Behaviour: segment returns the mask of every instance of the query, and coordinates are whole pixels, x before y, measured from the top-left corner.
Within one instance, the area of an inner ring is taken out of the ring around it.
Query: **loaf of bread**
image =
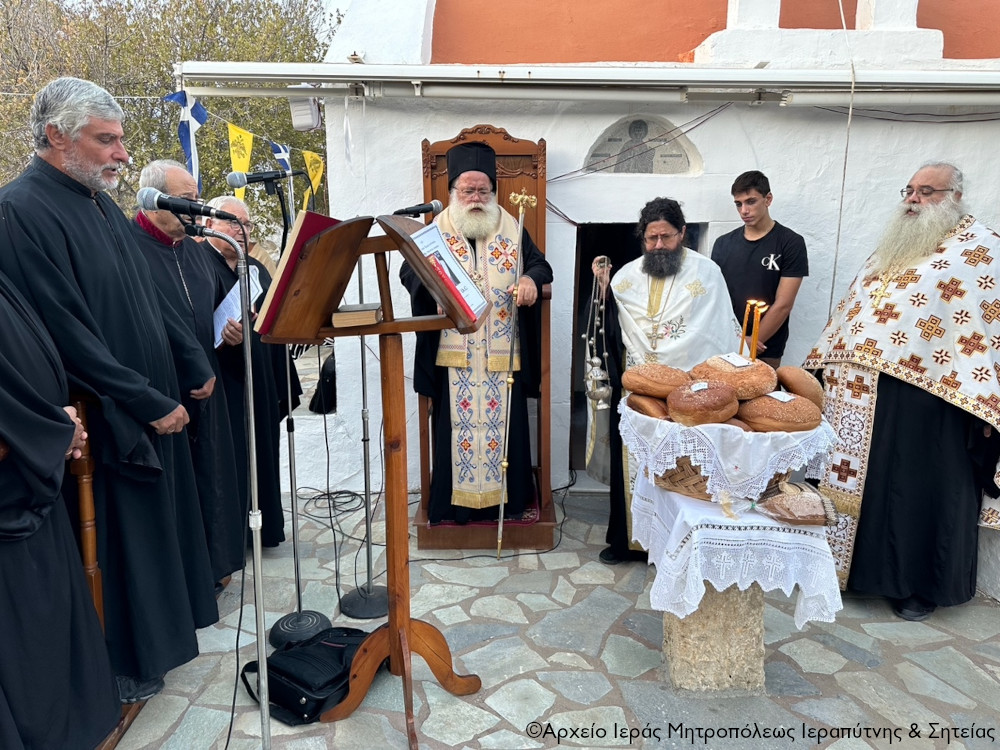
[[[778,381],[785,390],[791,393],[806,397],[822,410],[824,403],[824,390],[818,379],[810,372],[800,367],[790,366],[781,366],[776,371]]]
[[[691,381],[690,376],[682,370],[665,365],[653,363],[645,363],[630,368],[623,373],[622,380],[623,387],[632,393],[660,398],[665,398],[676,388]]]
[[[677,388],[666,398],[671,420],[686,426],[694,426],[702,424],[722,423],[736,415],[739,405],[735,391],[730,385],[716,381],[697,381]]]
[[[820,425],[822,416],[820,409],[811,401],[803,396],[782,392],[778,392],[758,397],[740,404],[737,417],[758,432],[772,432],[776,431],[795,432],[813,429]]]
[[[778,483],[776,487],[769,487],[761,499],[754,506],[758,512],[780,522],[795,525],[821,525],[836,526],[837,518],[832,502],[809,484],[784,481]]]
[[[630,409],[646,416],[662,419],[668,418],[669,414],[668,408],[666,402],[662,399],[650,396],[633,393],[627,397],[627,404]]]
[[[714,356],[693,368],[690,372],[692,378],[696,380],[713,380],[725,383],[733,387],[740,401],[752,399],[775,390],[777,383],[777,377],[773,367],[760,360],[748,360],[744,358],[738,358],[747,364],[740,366],[731,363],[721,356]]]

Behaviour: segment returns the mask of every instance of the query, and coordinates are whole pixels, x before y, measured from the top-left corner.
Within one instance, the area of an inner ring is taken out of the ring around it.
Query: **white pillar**
[[[781,0],[728,0],[727,23],[727,29],[778,29],[779,23]]]
[[[856,30],[897,29],[915,29],[917,24],[917,12],[919,0],[858,0],[856,13],[855,26]]]

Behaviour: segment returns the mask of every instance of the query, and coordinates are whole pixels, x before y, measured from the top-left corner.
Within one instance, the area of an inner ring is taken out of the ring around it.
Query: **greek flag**
[[[188,95],[186,91],[182,90],[162,97],[166,101],[171,101],[181,105],[182,109],[178,126],[178,134],[180,143],[186,157],[188,169],[197,181],[200,193],[202,187],[195,135],[198,129],[207,122],[208,112],[195,98]]]
[[[287,171],[291,171],[289,146],[271,142],[271,148],[276,160],[283,169]]]

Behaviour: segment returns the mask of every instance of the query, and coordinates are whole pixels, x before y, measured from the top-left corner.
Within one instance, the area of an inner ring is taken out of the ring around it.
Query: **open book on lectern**
[[[438,225],[431,223],[411,235],[411,239],[436,272],[449,294],[473,320],[478,319],[487,308],[489,303],[462,265],[449,249]],[[444,310],[445,306],[440,298],[436,300]]]
[[[360,216],[342,221],[303,210],[298,215],[254,328],[267,340],[280,343],[316,343],[333,336],[454,328],[466,334],[476,331],[485,322],[491,304],[450,251],[438,227],[400,216]],[[397,318],[393,312],[385,253],[399,251],[446,315]],[[350,308],[341,304],[361,257],[375,254],[382,319],[371,322],[353,320],[350,327],[333,327],[332,317]],[[386,235],[368,236],[376,220]]]

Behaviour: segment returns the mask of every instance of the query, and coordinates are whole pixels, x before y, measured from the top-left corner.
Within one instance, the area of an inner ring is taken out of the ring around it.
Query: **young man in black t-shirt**
[[[805,242],[801,236],[770,218],[769,207],[773,199],[767,177],[757,170],[743,173],[734,182],[731,193],[744,226],[718,238],[714,244],[711,257],[720,266],[726,281],[737,320],[743,321],[747,299],[763,300],[770,307],[761,316],[757,357],[775,367],[780,364],[789,332],[788,319],[803,278],[808,275],[808,263]],[[747,329],[747,347],[751,337]]]

